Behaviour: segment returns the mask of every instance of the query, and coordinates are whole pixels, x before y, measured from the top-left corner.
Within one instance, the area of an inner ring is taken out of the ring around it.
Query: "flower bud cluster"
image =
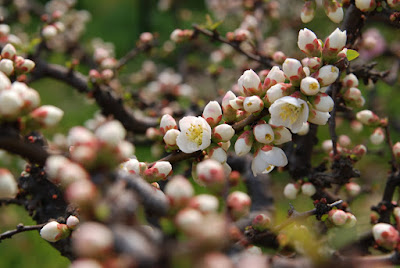
[[[149,182],[154,182],[162,180],[166,180],[168,176],[172,173],[172,165],[167,161],[161,161],[155,162],[150,168],[146,163],[138,161],[135,156],[120,164],[120,170],[127,173],[141,176]]]
[[[10,33],[11,29],[9,25],[7,24],[0,24],[0,44],[3,46],[7,44],[8,43],[10,43],[14,45],[21,45],[22,43],[21,39],[17,36],[13,34]]]
[[[100,68],[99,70],[93,69],[89,71],[89,77],[94,80],[98,82],[110,82],[114,76],[114,70],[113,70],[116,66],[117,65],[117,61],[114,56],[114,52],[113,48],[102,45],[104,46],[98,45],[100,46],[95,47],[93,57],[95,61],[98,65]]]
[[[301,191],[304,195],[312,197],[316,192],[316,188],[312,183],[308,182],[303,182],[300,186],[300,183],[288,183],[285,187],[283,193],[285,197],[292,200],[297,198],[297,194]]]
[[[357,221],[356,217],[352,214],[348,212],[346,212],[340,209],[332,209],[328,214],[328,218],[330,222],[336,226],[341,227],[347,228],[351,228],[355,226]]]
[[[31,72],[35,66],[35,63],[31,60],[17,55],[17,52],[15,48],[11,43],[7,43],[3,48],[1,52],[0,69],[0,71],[4,73],[8,76],[12,75],[13,74],[19,75],[20,74]]]
[[[170,38],[173,42],[178,43],[186,41],[193,37],[193,31],[188,29],[183,29],[185,30],[180,29],[176,29],[171,33]]]
[[[365,105],[365,100],[361,92],[358,88],[359,83],[357,78],[354,74],[350,74],[345,76],[342,80],[342,90],[343,98],[345,101],[346,105],[351,106],[349,107],[359,108]]]

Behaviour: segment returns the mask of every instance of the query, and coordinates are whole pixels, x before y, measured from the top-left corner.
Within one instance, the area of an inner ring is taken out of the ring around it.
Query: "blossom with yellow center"
[[[281,98],[276,101],[270,106],[269,111],[271,115],[271,119],[270,124],[278,126],[284,126],[290,129],[293,133],[297,133],[308,119],[309,109],[307,104],[304,100],[290,96],[286,96]]]
[[[311,77],[307,77],[301,80],[300,88],[302,93],[309,96],[315,95],[319,93],[320,88],[320,84],[319,84],[317,79]]]
[[[180,150],[186,153],[190,153],[207,148],[211,142],[211,127],[203,117],[186,116],[179,121],[179,126],[181,131],[177,137],[176,143]]]
[[[286,156],[283,150],[277,147],[274,147],[269,145],[265,145],[265,146],[258,150],[255,155],[253,159],[251,167],[252,171],[255,176],[258,174],[271,172],[274,168],[276,166],[282,167],[287,165],[288,161]]]
[[[263,123],[255,126],[253,130],[254,136],[257,141],[261,143],[267,144],[272,142],[274,139],[274,133],[272,127],[268,124]]]

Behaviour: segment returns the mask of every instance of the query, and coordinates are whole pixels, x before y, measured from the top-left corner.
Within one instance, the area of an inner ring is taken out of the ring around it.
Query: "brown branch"
[[[0,235],[0,241],[5,239],[12,238],[12,236],[18,233],[35,230],[39,230],[46,224],[33,225],[29,226],[25,226],[22,224],[18,224],[16,228],[17,229],[7,231],[1,234]]]
[[[391,161],[390,161],[392,169],[392,172],[396,172],[398,169],[398,167],[395,155],[393,149],[393,143],[391,137],[391,135],[389,129],[389,125],[388,125],[384,126],[384,127],[386,138],[386,143],[389,149],[389,150],[391,157]]]
[[[354,44],[357,38],[361,35],[361,31],[364,25],[365,19],[365,18],[363,14],[355,5],[356,4],[351,4],[347,10],[341,27],[342,30],[346,30],[347,38],[347,44],[350,49]]]
[[[197,34],[201,34],[206,36],[210,38],[212,41],[216,41],[227,44],[233,48],[238,52],[242,54],[248,58],[249,59],[258,62],[266,68],[271,68],[275,65],[271,58],[264,56],[260,55],[261,53],[254,54],[249,52],[244,51],[240,46],[240,42],[233,42],[223,37],[216,31],[211,31],[204,29],[197,25],[192,26],[195,31],[193,35],[196,36]]]
[[[146,43],[140,43],[134,48],[126,54],[126,55],[119,59],[118,63],[116,65],[115,70],[119,70],[131,60],[136,57],[140,53],[149,51],[152,48],[157,45],[157,40],[153,40],[152,42]]]
[[[18,205],[23,205],[24,203],[23,201],[18,199],[11,198],[9,199],[0,199],[0,206],[3,205],[15,204]]]

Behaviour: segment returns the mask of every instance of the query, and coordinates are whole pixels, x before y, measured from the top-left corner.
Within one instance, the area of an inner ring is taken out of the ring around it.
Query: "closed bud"
[[[312,104],[315,109],[321,112],[329,112],[333,110],[334,104],[333,100],[330,96],[325,93],[319,93],[313,97],[309,99],[310,103]]]
[[[61,120],[64,114],[62,110],[57,107],[50,105],[45,105],[35,109],[35,110],[30,113],[30,116],[44,127],[52,127],[58,124]]]
[[[375,9],[377,5],[376,2],[376,0],[355,0],[355,4],[357,8],[363,12],[367,12],[371,11]]]
[[[385,135],[382,128],[376,128],[373,132],[370,137],[370,141],[374,144],[377,145],[381,144],[384,140],[385,139]]]
[[[309,77],[306,77],[301,80],[300,87],[302,93],[308,96],[312,96],[318,94],[319,92],[320,86],[317,79],[313,78],[308,76]]]
[[[9,170],[2,168],[0,168],[0,197],[1,199],[10,198],[15,198],[18,192],[18,189],[17,184],[13,176]]]
[[[225,150],[220,147],[212,147],[208,152],[208,156],[209,158],[217,161],[222,164],[226,163],[227,159],[227,154]]]
[[[61,224],[55,221],[52,221],[48,223],[40,230],[40,236],[44,239],[50,242],[55,242],[59,241],[59,240],[67,237],[70,233],[70,232],[67,225],[63,224]]]
[[[144,171],[144,178],[149,182],[153,182],[161,180],[165,180],[172,172],[172,165],[167,161],[158,161],[150,168]]]
[[[223,114],[225,118],[226,121],[228,122],[232,121],[236,119],[236,110],[231,106],[230,101],[235,99],[236,97],[236,96],[232,91],[228,91],[223,98],[222,102],[222,106]]]
[[[177,124],[175,120],[171,115],[167,114],[166,114],[162,116],[160,123],[160,129],[162,134],[164,134],[170,129],[177,129]]]
[[[125,138],[126,132],[125,128],[123,126],[119,121],[113,120],[114,121],[109,121],[103,124],[97,128],[95,132],[95,136],[102,142],[107,145],[111,146],[115,146]]]
[[[366,149],[365,145],[360,144],[360,145],[355,146],[352,151],[352,153],[358,157],[358,159],[359,159],[364,156],[367,152],[367,147]]]
[[[281,51],[277,51],[273,53],[272,58],[277,64],[283,64],[283,63],[286,59],[287,58],[285,54]]]
[[[0,38],[1,36],[5,36],[9,35],[10,31],[10,26],[6,24],[0,24]]]
[[[329,19],[335,23],[339,23],[343,20],[344,12],[343,14],[343,9],[340,3],[336,0],[324,0],[324,6],[325,12],[329,18]]]
[[[356,87],[357,88],[359,84],[358,78],[353,74],[352,73],[347,75],[343,78],[342,83],[343,87],[349,88],[354,87]]]
[[[222,164],[215,160],[207,159],[197,164],[196,169],[196,173],[195,180],[199,185],[204,186],[212,190],[219,191],[225,184],[226,175]]]
[[[267,91],[267,93],[264,99],[268,104],[272,104],[273,103],[277,100],[285,96],[288,96],[292,94],[294,89],[292,88],[292,84],[283,83],[279,83],[275,85],[274,85],[270,88]]]
[[[336,67],[332,65],[326,65],[321,68],[313,75],[319,82],[321,87],[324,87],[329,85],[335,82],[339,75],[339,69]]]
[[[71,216],[68,217],[66,221],[66,225],[67,225],[69,229],[76,229],[76,228],[78,225],[80,221],[79,220],[76,216],[71,215]]]
[[[289,59],[286,59],[282,66],[283,71],[287,77],[293,85],[299,85],[301,79],[305,77],[305,74],[303,70],[303,66],[302,66],[301,62],[296,59],[291,58],[287,58]]]
[[[203,220],[203,216],[200,211],[191,208],[187,208],[182,210],[177,214],[175,218],[175,222],[178,228],[184,232],[184,233],[189,234],[193,232],[196,226],[201,224]]]
[[[372,229],[372,233],[376,243],[380,246],[389,250],[393,249],[397,246],[399,238],[399,234],[397,230],[391,225],[386,223],[379,223],[375,225],[374,225]]]
[[[331,151],[332,151],[333,147],[332,140],[324,140],[322,143],[322,150],[323,148],[324,152],[328,152],[327,153]]]
[[[316,193],[316,189],[314,185],[313,184],[309,182],[304,182],[306,183],[302,184],[301,189],[302,193],[307,196],[312,196]]]
[[[347,220],[348,217],[345,211],[338,209],[332,209],[328,214],[328,218],[333,224],[337,226],[341,226],[345,224]]]
[[[274,140],[273,142],[276,146],[277,145],[283,144],[292,140],[292,135],[290,131],[285,127],[281,126],[277,127],[276,126],[272,126],[274,133]]]
[[[8,90],[2,90],[4,91],[0,91],[0,116],[2,116],[10,118],[14,118],[18,116],[23,106],[23,101],[21,97],[16,91]]]
[[[243,103],[243,107],[246,112],[251,113],[255,113],[259,112],[264,108],[264,104],[262,100],[259,96],[255,95],[247,97],[246,97]]]
[[[263,87],[264,89],[268,89],[272,86],[278,83],[283,83],[285,80],[285,75],[283,71],[277,66],[274,66],[269,72],[264,81]]]
[[[343,97],[346,101],[353,102],[360,98],[362,95],[361,91],[358,88],[352,87],[348,89],[347,89]]]
[[[139,161],[135,158],[132,158],[122,163],[120,167],[123,170],[129,173],[134,175],[138,175],[140,174],[142,170],[141,170]]]
[[[355,226],[357,222],[357,221],[356,217],[352,214],[348,212],[346,212],[347,218],[346,223],[342,226],[345,228],[351,228]]]
[[[166,145],[171,146],[176,146],[176,140],[178,136],[180,133],[180,131],[176,129],[171,129],[167,131],[164,136],[163,139],[166,144]]]
[[[23,109],[26,111],[30,111],[38,107],[40,103],[40,98],[39,93],[35,90],[31,88],[26,88],[28,89],[21,93],[23,101],[24,101]],[[13,83],[13,84],[14,85],[16,82]]]
[[[250,150],[251,150],[254,138],[251,131],[245,131],[239,136],[235,143],[235,152],[238,156],[242,156],[250,152]]]
[[[11,44],[6,44],[2,50],[1,53],[2,58],[4,59],[8,59],[12,60],[14,59],[16,55],[16,51],[15,47]]]
[[[35,63],[31,60],[27,59],[24,59],[22,63],[20,64],[17,63],[17,68],[22,71],[24,72],[28,72],[32,71],[35,66]]]
[[[317,57],[321,55],[322,48],[315,33],[310,30],[306,28],[305,28],[301,30],[300,29],[298,36],[298,40],[297,44],[301,51],[308,55],[313,57],[313,56]]]
[[[274,132],[272,128],[269,124],[261,123],[263,124],[257,124],[253,129],[254,136],[256,141],[257,141],[264,144],[268,144],[274,141]]]
[[[316,4],[315,0],[306,0],[301,11],[301,19],[303,23],[307,23],[313,20],[313,19],[315,15]]]
[[[299,186],[297,184],[289,183],[285,186],[283,194],[287,198],[292,200],[297,198],[297,194],[299,191]]]
[[[393,148],[392,149],[394,154],[397,160],[398,159],[399,161],[400,157],[400,142],[396,142],[393,146]]]
[[[4,73],[0,71],[0,92],[4,90],[5,89],[9,88],[11,85],[11,83],[9,79]]]
[[[261,232],[267,230],[271,223],[271,221],[270,217],[265,214],[259,214],[253,219],[252,224],[253,229],[254,229]]]
[[[321,63],[321,58],[317,57],[313,57],[311,58],[305,58],[301,61],[303,66],[308,67],[309,69],[312,73],[318,70],[321,66],[322,62]]]
[[[71,266],[70,264],[69,268],[103,268],[103,266],[95,260],[91,259],[90,259],[81,258],[74,261],[72,261]]]
[[[369,110],[363,110],[359,112],[356,115],[357,120],[359,120],[362,124],[371,126],[379,124],[380,120],[378,116],[371,111]]]
[[[323,52],[324,57],[330,58],[328,57],[336,56],[338,53],[340,51],[345,47],[347,39],[346,31],[342,31],[338,28],[336,28],[335,31],[330,34],[325,41],[325,44]]]
[[[46,39],[50,39],[56,36],[58,32],[56,27],[53,25],[46,25],[42,30],[42,36]]]
[[[230,125],[226,124],[222,124],[217,126],[212,130],[212,139],[217,142],[225,142],[230,141],[230,140],[233,136],[235,133],[234,129]]]
[[[246,95],[248,96],[256,94],[257,96],[260,92],[261,86],[261,82],[259,76],[252,70],[248,70],[243,73],[243,74],[238,80],[239,91],[240,91],[242,95]]]
[[[248,214],[250,210],[251,200],[249,196],[246,193],[238,191],[233,191],[235,192],[230,193],[227,198],[227,205],[229,212],[231,216],[234,220],[237,220],[244,216]]]
[[[89,204],[94,201],[97,195],[97,190],[95,185],[89,180],[78,180],[74,182],[73,182],[66,188],[65,193],[65,199],[70,203],[78,205],[79,207],[83,207],[88,204]]]
[[[189,203],[189,207],[193,208],[198,210],[204,214],[216,212],[218,211],[219,202],[217,198],[215,196],[207,194],[201,194],[195,196],[191,199]]]
[[[308,122],[319,125],[325,125],[330,117],[330,116],[329,112],[322,112],[311,107],[308,119]]]
[[[356,133],[358,133],[362,131],[363,129],[363,124],[360,122],[356,120],[352,120],[354,121],[351,121],[350,126],[352,130]]]
[[[338,139],[338,144],[339,142],[340,146],[345,147],[347,147],[351,145],[351,140],[349,136],[345,135],[340,135]]]
[[[360,185],[354,182],[350,182],[346,184],[345,187],[346,190],[349,195],[349,196],[354,197],[360,194],[361,190],[361,189]]]
[[[234,99],[229,101],[229,103],[233,109],[238,110],[243,110],[243,103],[245,99],[245,97],[243,96],[239,96]]]
[[[217,101],[210,101],[205,107],[202,116],[207,122],[211,127],[215,126],[221,121],[222,117],[222,112],[221,107]]]
[[[175,176],[169,181],[165,187],[164,192],[166,196],[167,196],[170,202],[171,206],[176,208],[185,206],[188,203],[190,199],[194,194],[194,190],[192,184],[184,177],[180,175],[176,175],[178,176]]]

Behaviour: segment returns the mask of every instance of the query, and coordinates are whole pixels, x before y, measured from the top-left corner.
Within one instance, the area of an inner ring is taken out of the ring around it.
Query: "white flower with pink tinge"
[[[254,175],[255,176],[258,174],[271,172],[274,168],[276,166],[282,167],[287,165],[288,161],[286,156],[283,150],[277,147],[275,147],[268,145],[266,145],[259,149],[256,153],[254,158],[252,162],[251,168]]]
[[[179,127],[181,132],[178,136],[176,142],[179,149],[185,153],[190,153],[201,150],[206,149],[211,143],[211,127],[203,117],[186,116],[179,121]]]

